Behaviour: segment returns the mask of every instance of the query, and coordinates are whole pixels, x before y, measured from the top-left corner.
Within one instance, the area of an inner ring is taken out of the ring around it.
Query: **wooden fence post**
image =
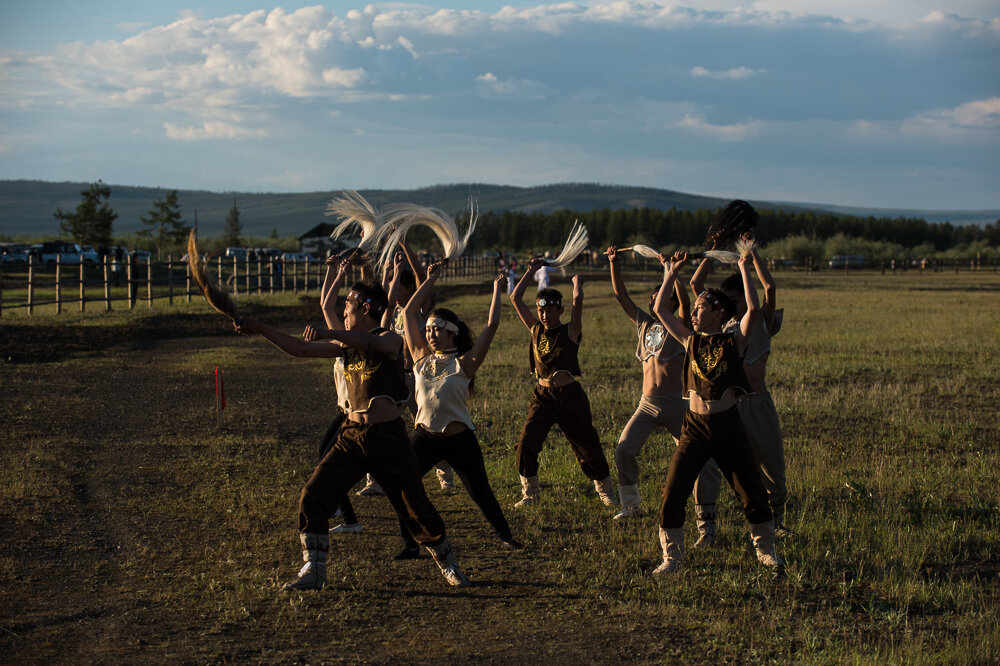
[[[111,312],[111,296],[110,271],[110,264],[112,260],[110,255],[105,255],[103,263],[104,293],[106,312]]]
[[[81,261],[79,267],[79,279],[80,301],[80,312],[85,312],[85,265],[83,261]]]
[[[274,291],[274,273],[275,261],[272,257],[268,264],[269,268],[269,293],[273,295]]]
[[[297,284],[298,273],[297,269],[298,265],[298,259],[293,257],[292,266],[292,290],[293,294],[297,293],[298,289]]]
[[[29,254],[28,261],[28,314],[32,316],[34,307],[34,264],[35,254]]]
[[[167,270],[167,278],[168,300],[168,305],[173,305],[173,274],[172,255],[168,255]]]
[[[147,264],[147,296],[148,308],[152,309],[153,305],[152,284],[153,261],[152,262],[151,256]]]
[[[130,255],[125,262],[127,286],[127,290],[128,306],[130,310],[134,307],[135,299],[134,272],[134,255]]]
[[[185,265],[185,286],[186,302],[191,303],[191,273],[190,264],[191,260],[190,255],[188,261]]]

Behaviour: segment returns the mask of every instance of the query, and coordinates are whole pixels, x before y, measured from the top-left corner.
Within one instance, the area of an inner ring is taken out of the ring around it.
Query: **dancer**
[[[530,401],[528,415],[516,450],[523,498],[514,505],[520,507],[536,503],[540,498],[538,457],[549,430],[557,423],[565,434],[586,476],[592,479],[601,501],[608,506],[617,505],[609,467],[597,432],[593,425],[589,399],[575,377],[581,375],[578,358],[578,351],[582,337],[583,279],[578,275],[573,276],[573,304],[569,324],[560,322],[563,313],[562,296],[558,290],[550,288],[537,292],[535,313],[524,304],[523,296],[531,277],[547,262],[543,258],[534,258],[529,264],[510,297],[517,314],[530,333],[529,349],[531,370],[538,379]]]
[[[503,544],[508,548],[519,549],[523,546],[516,540],[489,483],[482,454],[467,403],[474,381],[475,372],[484,360],[499,325],[501,311],[500,299],[507,277],[502,273],[495,279],[486,327],[473,344],[467,326],[450,309],[434,309],[422,327],[418,306],[429,293],[442,271],[442,264],[438,262],[428,267],[426,279],[412,296],[403,311],[405,340],[414,362],[417,410],[411,441],[422,475],[441,460],[447,461],[458,474],[473,501],[477,504]],[[419,556],[419,547],[402,521],[399,528],[405,545],[393,558],[408,559]]]
[[[625,313],[636,327],[638,341],[635,354],[642,364],[642,394],[636,410],[622,432],[615,453],[619,482],[618,488],[621,510],[614,518],[621,519],[642,514],[637,456],[653,431],[659,427],[666,428],[675,439],[680,438],[682,422],[688,406],[681,394],[684,347],[667,333],[657,319],[636,306],[629,294],[622,278],[618,262],[619,249],[612,245],[606,252],[609,261],[612,286],[617,300]],[[677,311],[681,320],[688,320],[690,313],[690,303],[685,290],[677,283],[670,298],[671,310]],[[650,296],[649,307],[652,312],[658,290]]]
[[[746,311],[735,330],[723,333],[722,326],[734,314],[735,306],[725,293],[713,289],[702,293],[695,302],[690,329],[669,310],[669,297],[681,267],[688,262],[687,252],[677,252],[668,269],[654,305],[654,311],[671,335],[685,346],[683,389],[690,407],[684,418],[680,440],[671,461],[662,494],[659,538],[664,559],[653,574],[673,573],[681,566],[684,558],[683,525],[687,498],[691,495],[695,480],[709,458],[714,458],[742,504],[749,523],[758,560],[779,574],[783,564],[774,549],[774,524],[757,462],[736,408],[738,394],[751,392],[742,366],[748,336],[760,315],[756,292],[752,287],[748,268],[749,256],[740,258],[739,269],[745,288]]]
[[[737,406],[755,455],[759,462],[778,536],[787,537],[792,533],[784,524],[784,515],[787,493],[783,444],[778,415],[766,382],[766,375],[772,337],[780,330],[784,310],[776,309],[776,285],[766,265],[759,255],[751,232],[743,233],[743,239],[748,245],[754,267],[763,287],[764,296],[761,308],[761,316],[748,337],[744,366],[751,393],[739,399]],[[699,476],[695,486],[696,512],[700,537],[697,544],[711,545],[717,532],[716,517],[716,504],[722,479],[716,466],[709,464]],[[719,288],[737,304],[736,316],[724,326],[724,330],[735,327],[744,310],[744,284],[739,274],[732,274],[722,282]],[[707,260],[696,269],[691,281],[691,287],[697,293],[703,291],[710,264]]]
[[[389,267],[388,263],[382,280],[388,291],[390,307],[383,317],[382,326],[391,329],[399,335],[404,337],[404,320],[403,309],[412,299],[413,294],[424,281],[420,279],[420,265],[416,256],[405,242],[400,242],[401,251],[395,254],[392,265],[392,278],[386,283]],[[417,411],[414,388],[413,359],[409,346],[404,348],[404,368],[408,388],[411,392],[411,399],[406,405],[415,418]],[[447,491],[455,490],[453,471],[449,463],[443,461],[435,465],[435,470],[441,489]],[[418,329],[422,331],[428,309],[432,299],[430,290],[425,290],[415,308],[415,315],[418,320]],[[404,258],[409,266],[409,270],[403,267],[402,262]],[[380,494],[375,492],[365,493],[367,487],[358,494]]]
[[[328,332],[334,342],[305,342],[255,320],[244,319],[233,322],[240,334],[259,334],[287,354],[303,357],[344,358],[347,389],[347,420],[341,428],[329,451],[317,467],[301,493],[299,505],[299,526],[305,564],[300,570],[298,578],[283,587],[287,590],[321,589],[326,583],[326,556],[329,545],[328,525],[335,502],[369,470],[378,478],[397,514],[418,542],[427,548],[449,583],[458,586],[469,586],[469,579],[461,570],[447,539],[443,522],[426,495],[399,408],[408,398],[401,363],[403,342],[397,334],[379,327],[379,320],[387,305],[386,293],[379,288],[358,281],[350,288],[344,312],[345,330]]]

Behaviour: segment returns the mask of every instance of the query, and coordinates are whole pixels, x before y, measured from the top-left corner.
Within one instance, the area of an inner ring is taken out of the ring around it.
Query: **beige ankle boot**
[[[665,529],[661,527],[659,530],[659,540],[661,545],[663,556],[663,560],[659,567],[653,571],[654,575],[668,574],[676,572],[683,565],[684,553],[684,536],[682,527]]]
[[[540,499],[540,491],[538,475],[530,477],[520,476],[522,488],[522,499],[513,505],[516,507],[523,507],[537,503]]]
[[[750,531],[752,536],[757,558],[765,566],[779,570],[783,569],[784,563],[781,557],[776,553],[775,546],[775,536],[774,521],[770,520],[762,523],[750,524]]]
[[[300,533],[300,539],[302,546],[304,564],[298,572],[299,578],[284,585],[282,589],[287,591],[296,590],[318,590],[323,588],[327,581],[326,559],[329,547],[329,534]]]
[[[614,494],[614,485],[610,475],[600,480],[594,480],[594,486],[597,492],[599,498],[605,506],[615,506],[619,503]]]
[[[451,549],[448,540],[444,539],[442,542],[434,546],[428,546],[426,547],[431,554],[435,562],[450,585],[462,587],[466,587],[471,584],[470,579],[462,572],[457,562],[457,558]]]

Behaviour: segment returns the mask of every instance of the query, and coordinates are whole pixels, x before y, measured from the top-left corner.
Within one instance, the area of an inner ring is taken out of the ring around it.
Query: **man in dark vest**
[[[305,565],[300,569],[298,578],[284,585],[285,590],[321,589],[327,583],[326,558],[329,545],[329,522],[341,497],[369,471],[378,480],[399,517],[418,543],[426,547],[451,585],[466,586],[470,584],[449,545],[442,520],[425,493],[417,459],[411,447],[400,409],[409,397],[402,370],[403,341],[397,334],[380,326],[379,321],[387,305],[387,297],[383,289],[360,282],[353,285],[347,297],[344,313],[345,330],[327,331],[330,342],[307,342],[251,319],[238,320],[236,330],[242,334],[259,334],[288,354],[303,357],[343,358],[347,385],[347,419],[301,493],[299,507],[299,527]]]

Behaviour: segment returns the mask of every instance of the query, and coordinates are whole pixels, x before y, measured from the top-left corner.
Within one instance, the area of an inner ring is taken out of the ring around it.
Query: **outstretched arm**
[[[630,297],[621,275],[617,260],[617,254],[618,250],[616,246],[610,246],[606,252],[609,262],[611,282],[615,297],[625,313],[634,324],[636,321],[637,307]]]
[[[250,335],[259,334],[276,347],[293,356],[302,357],[318,357],[329,358],[343,356],[343,348],[339,344],[323,342],[308,342],[290,335],[266,324],[250,318],[242,318],[238,323],[234,323],[235,331],[242,335]]]
[[[514,308],[522,322],[529,330],[536,326],[539,322],[533,311],[524,303],[523,296],[528,284],[537,270],[545,264],[544,260],[536,257],[530,261],[524,272],[510,296],[511,301]]]
[[[655,300],[653,309],[655,314],[660,320],[671,335],[682,344],[686,344],[688,338],[692,335],[692,331],[671,311],[669,295],[674,288],[679,273],[683,265],[687,263],[687,252],[680,251],[674,254],[674,259],[667,268],[667,258],[661,254],[660,260],[665,269],[663,282]]]
[[[679,305],[677,312],[679,319],[683,322],[689,322],[691,315],[691,302],[687,291],[681,284],[680,279],[675,282],[674,290],[677,296]]]
[[[749,271],[749,265],[752,260],[750,256],[748,255],[741,258],[739,262],[739,269],[742,277],[747,309],[740,323],[741,334],[746,338],[761,315],[756,288]]]
[[[493,290],[487,324],[474,343],[470,350],[463,355],[460,361],[466,375],[472,377],[485,358],[499,325],[501,314],[501,296],[507,282],[506,274],[501,273],[494,279]]]
[[[388,305],[381,319],[381,326],[384,328],[392,328],[395,311],[396,303],[399,296],[399,285],[401,274],[400,266],[403,260],[403,254],[398,252],[393,256],[393,276],[388,286],[387,295]]]

